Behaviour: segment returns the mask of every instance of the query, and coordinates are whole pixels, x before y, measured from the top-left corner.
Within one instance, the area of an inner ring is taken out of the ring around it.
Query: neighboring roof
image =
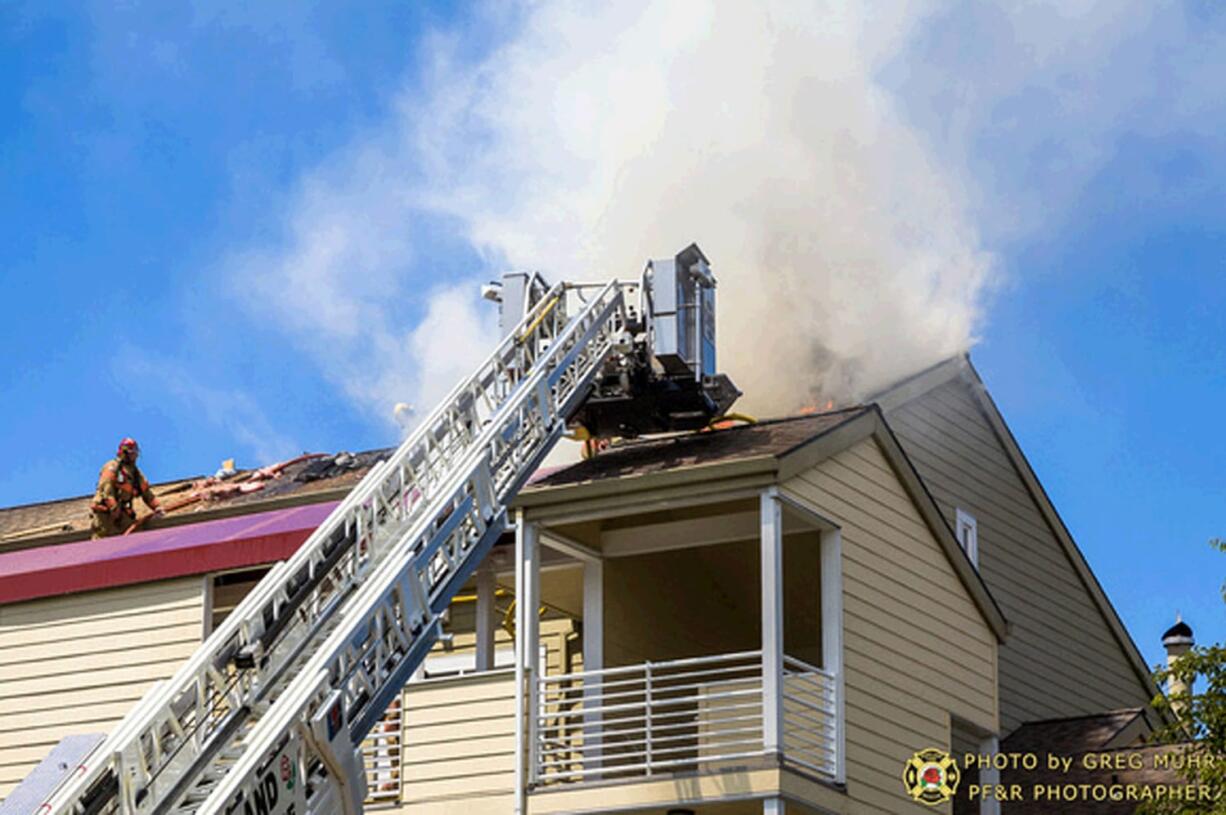
[[[1135,795],[1156,795],[1156,787],[1179,788],[1178,792],[1188,794],[1187,781],[1174,769],[1158,766],[1158,757],[1182,751],[1187,745],[1157,745],[1112,750],[1065,754],[1065,758],[1071,759],[1067,770],[1052,768],[1044,755],[1034,770],[1008,769],[1001,772],[1000,783],[1005,786],[1017,784],[1022,791],[1022,800],[1006,803],[1002,809],[1010,815],[1134,815],[1139,805],[1138,800],[1110,800],[1111,789],[1119,791],[1122,799],[1131,788]],[[1036,787],[1054,791],[1067,800],[1054,801],[1047,797],[1041,798],[1035,793]],[[1099,790],[1108,793],[1098,800]],[[1168,759],[1173,765],[1178,763],[1178,759]]]
[[[155,529],[277,508],[338,499],[350,490],[379,459],[389,455],[391,450],[375,450],[351,455],[347,453],[333,454],[262,469],[266,477],[257,476],[262,470],[244,470],[223,479],[186,479],[154,484],[153,489],[163,505],[171,508],[164,517],[153,521],[148,528]],[[89,537],[91,495],[0,509],[0,552],[79,540]],[[177,509],[172,508],[200,489],[206,494],[203,499]],[[252,492],[238,493],[237,488],[245,483]],[[235,487],[234,494],[226,494],[228,487]],[[143,503],[138,500],[134,506],[143,509]]]
[[[1182,786],[1188,782],[1175,770],[1158,764],[1157,758],[1184,749],[1187,745],[1144,745],[1141,740],[1150,733],[1145,708],[1128,708],[1084,716],[1052,719],[1025,723],[1000,743],[1002,755],[1034,755],[1038,759],[1036,769],[1010,768],[1001,773],[1000,783],[1017,784],[1023,791],[1022,800],[1009,802],[1004,810],[1013,815],[1132,815],[1138,806],[1136,801],[1096,800],[1074,793],[1074,800],[1060,801],[1036,798],[1035,788],[1071,790],[1070,786],[1091,785],[1109,788],[1133,788],[1143,795],[1145,787]],[[1052,768],[1048,755],[1061,757],[1068,762],[1067,768]]]
[[[998,640],[1004,641],[1009,626],[990,591],[958,542],[948,524],[876,405],[867,405],[710,431],[621,443],[590,459],[550,473],[523,491],[516,504],[526,508],[565,506],[584,500],[633,500],[633,496],[685,481],[691,483],[757,474],[780,482],[869,437],[875,438],[945,555]]]
[[[1028,722],[1019,727],[1002,742],[1002,750],[1006,752],[1029,753],[1050,753],[1066,755],[1094,752],[1128,746],[1133,740],[1148,731],[1144,708],[1127,708],[1090,715]]]
[[[959,354],[895,383],[871,397],[887,413],[958,377],[969,386],[969,391],[980,407],[1039,510],[1089,592],[1142,684],[1153,696],[1159,693],[1148,665],[1060,516],[967,354]]]
[[[0,553],[0,604],[97,589],[113,587],[266,564],[288,558],[325,519],[338,502],[324,503],[266,511],[94,540],[60,544]]]
[[[634,477],[671,470],[763,456],[782,456],[824,432],[869,411],[867,407],[859,406],[826,413],[775,419],[724,429],[621,442],[594,457],[552,472],[532,482],[533,489],[564,486],[615,478]]]

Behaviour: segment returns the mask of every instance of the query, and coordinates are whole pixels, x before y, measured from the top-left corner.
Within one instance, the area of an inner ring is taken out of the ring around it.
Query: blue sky
[[[554,2],[513,9],[481,4],[459,14],[446,4],[129,4],[6,4],[0,15],[0,288],[8,307],[0,382],[7,397],[0,430],[11,464],[0,476],[0,506],[84,494],[121,435],[136,435],[152,479],[207,473],[231,455],[247,466],[303,451],[383,447],[398,438],[389,407],[401,399],[426,407],[487,345],[493,315],[476,299],[476,284],[513,265],[536,264],[557,276],[605,274],[698,239],[722,268],[721,351],[762,412],[785,412],[813,392],[843,395],[972,343],[972,359],[1150,663],[1162,656],[1156,640],[1179,608],[1205,641],[1226,636],[1220,590],[1224,563],[1205,541],[1226,534],[1219,407],[1226,390],[1221,337],[1226,294],[1224,19],[1207,4],[1036,4],[1006,13],[977,4],[938,3],[869,15],[848,8],[729,21],[700,4],[585,12]]]

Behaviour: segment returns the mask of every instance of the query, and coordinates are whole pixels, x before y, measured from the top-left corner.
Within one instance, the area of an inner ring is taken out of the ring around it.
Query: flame
[[[816,402],[802,407],[798,410],[798,415],[807,416],[829,411],[834,408],[834,403],[833,399],[828,399],[825,404],[820,406]]]

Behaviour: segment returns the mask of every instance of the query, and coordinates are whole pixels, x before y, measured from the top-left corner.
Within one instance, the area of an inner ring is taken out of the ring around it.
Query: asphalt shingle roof
[[[1004,749],[1024,753],[1048,752],[1063,755],[1085,753],[1104,749],[1111,743],[1112,739],[1144,714],[1141,708],[1126,708],[1093,715],[1024,723],[1005,739]]]
[[[777,419],[723,429],[621,442],[591,458],[550,473],[533,481],[532,488],[558,487],[608,479],[638,476],[681,468],[768,455],[781,456],[821,434],[865,413],[869,408],[855,407],[830,412]]]

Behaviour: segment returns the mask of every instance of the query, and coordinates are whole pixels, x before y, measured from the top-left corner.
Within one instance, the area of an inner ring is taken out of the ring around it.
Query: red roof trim
[[[266,564],[288,558],[339,503],[328,502],[147,531],[99,540],[55,545],[0,554],[0,604]]]

